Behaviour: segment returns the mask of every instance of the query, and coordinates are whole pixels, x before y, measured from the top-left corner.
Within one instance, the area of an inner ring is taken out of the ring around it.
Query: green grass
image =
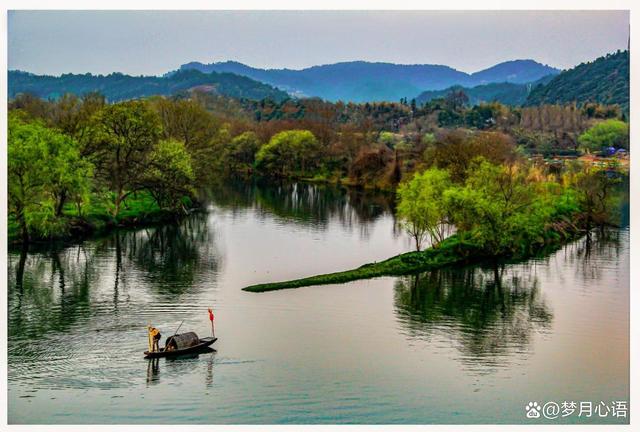
[[[82,215],[78,215],[77,207],[70,203],[66,204],[63,210],[64,217],[81,217],[90,220],[106,220],[116,222],[159,212],[161,210],[148,192],[138,192],[129,196],[123,204],[117,217],[113,218],[111,211],[107,202],[92,197],[91,203],[83,208]]]

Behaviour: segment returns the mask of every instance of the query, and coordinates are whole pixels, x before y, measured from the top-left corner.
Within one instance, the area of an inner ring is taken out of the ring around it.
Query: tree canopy
[[[579,136],[578,140],[582,148],[590,152],[599,151],[604,147],[609,147],[629,149],[629,125],[622,121],[614,119],[609,119],[596,124]]]
[[[410,181],[401,184],[397,191],[399,202],[397,209],[397,213],[402,225],[415,242],[416,250],[421,250],[425,237],[429,238],[432,245],[437,246],[445,237],[448,230],[447,212],[444,201],[444,192],[452,185],[449,171],[432,168],[421,173],[417,173]]]
[[[47,128],[39,122],[26,122],[21,119],[19,113],[12,113],[9,117],[8,152],[8,197],[9,211],[18,221],[23,239],[28,242],[31,233],[46,236],[53,230],[59,229],[60,219],[58,218],[67,199],[83,200],[89,188],[89,184],[92,173],[92,166],[88,161],[81,159],[77,144],[73,139],[59,132]]]
[[[148,157],[154,146],[160,138],[161,128],[160,121],[156,113],[141,101],[129,101],[107,106],[94,117],[94,126],[96,133],[88,151],[91,159],[96,166],[96,173],[108,187],[113,196],[113,215],[117,216],[123,201],[130,194],[141,188],[141,182],[149,162]]]
[[[257,168],[267,173],[272,172],[285,177],[293,173],[299,173],[303,175],[309,170],[314,168],[320,162],[317,160],[320,150],[320,145],[313,133],[307,130],[290,130],[278,133],[271,138],[269,142],[261,147],[256,156],[256,164]]]

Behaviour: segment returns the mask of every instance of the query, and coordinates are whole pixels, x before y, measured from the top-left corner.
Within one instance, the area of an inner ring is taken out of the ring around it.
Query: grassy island
[[[579,236],[589,232],[593,228],[611,223],[611,212],[615,202],[613,186],[619,181],[615,173],[590,169],[567,170],[559,177],[543,174],[534,166],[524,163],[506,161],[501,164],[492,163],[483,158],[476,158],[456,179],[448,169],[431,168],[402,183],[398,189],[397,215],[400,224],[415,243],[416,251],[398,255],[383,261],[372,263],[350,270],[287,281],[252,285],[242,289],[251,292],[262,292],[315,285],[336,284],[383,276],[396,276],[436,269],[452,265],[460,265],[485,261],[494,263],[519,260],[546,253]],[[424,240],[430,240],[431,248],[421,251]],[[450,227],[455,227],[457,233],[448,236]]]
[[[383,261],[365,264],[355,269],[286,281],[253,285],[243,288],[244,291],[257,293],[319,285],[340,284],[363,279],[368,279],[385,276],[399,276],[437,269],[453,265],[462,265],[485,262],[493,259],[474,245],[464,241],[456,234],[444,240],[438,247],[427,249],[423,251],[417,251],[400,254]],[[495,257],[501,261],[516,261],[540,254],[548,253],[555,250],[565,242],[580,236],[585,231],[577,230],[571,233],[564,232],[562,237],[558,237],[556,242],[550,242],[530,254]]]
[[[474,253],[475,248],[462,242],[458,236],[454,235],[445,240],[436,248],[431,248],[424,251],[411,252],[398,255],[383,261],[366,264],[355,269],[287,281],[254,285],[242,289],[251,292],[263,292],[317,285],[338,284],[383,276],[394,276],[439,268],[449,265],[466,262],[479,258]]]

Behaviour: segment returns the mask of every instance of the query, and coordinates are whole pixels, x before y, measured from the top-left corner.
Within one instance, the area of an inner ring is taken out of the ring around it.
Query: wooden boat
[[[168,337],[164,348],[160,348],[160,350],[156,352],[144,351],[145,358],[173,357],[189,353],[193,353],[204,350],[215,342],[218,339],[214,337],[206,337],[201,339],[193,332],[189,332],[187,333],[179,334]]]

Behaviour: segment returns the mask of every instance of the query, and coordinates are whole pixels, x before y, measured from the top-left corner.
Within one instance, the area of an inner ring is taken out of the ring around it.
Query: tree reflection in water
[[[95,274],[91,254],[81,244],[64,249],[55,248],[33,252],[23,249],[19,253],[9,253],[8,286],[9,307],[8,312],[8,323],[9,337],[19,336],[36,337],[47,331],[64,331],[73,325],[78,320],[90,315],[90,286]]]
[[[551,310],[539,292],[537,274],[539,264],[559,260],[554,264],[546,266],[546,271],[553,272],[556,277],[562,277],[568,271],[558,271],[558,266],[574,272],[587,285],[601,279],[611,264],[623,262],[624,243],[628,242],[628,230],[607,229],[603,231],[595,230],[590,234],[566,245],[557,253],[541,259],[533,259],[524,263],[492,268],[472,267],[443,269],[398,279],[395,288],[395,304],[398,320],[406,331],[407,337],[429,340],[441,334],[452,335],[456,341],[464,362],[471,365],[478,362],[495,366],[507,365],[510,355],[527,352],[533,333],[544,332],[550,327],[553,317]]]
[[[326,184],[318,184],[283,182],[261,182],[225,181],[203,192],[203,198],[214,203],[220,208],[234,212],[241,212],[248,208],[255,209],[260,217],[276,217],[286,223],[294,223],[325,231],[331,220],[336,220],[344,227],[351,229],[358,228],[363,238],[368,238],[370,225],[381,217],[387,215],[393,218],[394,195],[385,192],[349,188]]]
[[[603,268],[607,263],[620,261],[624,252],[623,240],[622,235],[629,235],[624,230],[616,229],[608,229],[602,230],[595,229],[589,235],[582,238],[565,246],[564,251],[564,259],[566,263],[572,265],[576,270],[577,276],[586,281],[602,279]]]
[[[184,220],[179,224],[165,225],[148,229],[128,232],[112,237],[109,242],[115,251],[119,263],[122,256],[138,270],[144,272],[145,279],[155,290],[159,294],[172,299],[185,292],[193,292],[197,287],[196,281],[197,275],[206,270],[208,274],[216,270],[219,264],[218,254],[213,250],[215,243],[211,240],[211,236],[207,222],[207,215],[203,213],[197,213]]]
[[[63,332],[72,327],[79,321],[89,319],[97,314],[103,316],[103,325],[115,319],[115,314],[121,305],[129,303],[130,287],[139,293],[138,301],[154,303],[160,300],[168,304],[178,302],[183,294],[191,294],[203,287],[198,283],[198,275],[204,273],[208,275],[214,274],[219,264],[214,243],[211,239],[205,214],[194,214],[177,225],[168,225],[146,229],[117,231],[108,236],[91,242],[74,245],[56,245],[32,250],[10,251],[9,256],[9,305],[8,314],[10,338],[18,337],[37,338],[48,332]],[[145,292],[144,288],[150,288],[152,292]],[[207,284],[216,282],[208,279]]]
[[[395,284],[395,306],[398,320],[404,329],[408,338],[430,340],[442,335],[454,341],[462,355],[462,362],[471,366],[478,361],[484,366],[500,367],[501,360],[513,353],[526,351],[534,331],[543,331],[550,326],[553,316],[551,311],[538,291],[537,278],[530,272],[525,272],[521,275],[512,269],[503,267],[489,270],[478,267],[439,270],[401,278]]]

